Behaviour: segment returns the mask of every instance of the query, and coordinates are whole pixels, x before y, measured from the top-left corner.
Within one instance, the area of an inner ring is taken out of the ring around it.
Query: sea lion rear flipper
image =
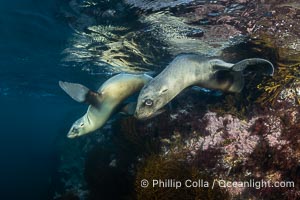
[[[99,104],[99,98],[100,94],[92,91],[86,87],[80,84],[74,83],[65,82],[59,81],[59,86],[73,99],[78,102],[82,103],[86,102],[87,103],[95,106]]]
[[[258,58],[248,58],[250,59],[245,59],[233,65],[231,69],[237,72],[246,71],[242,73],[245,74],[250,71],[259,72],[266,75],[272,76],[274,72],[274,68],[273,64],[269,61],[264,59]]]

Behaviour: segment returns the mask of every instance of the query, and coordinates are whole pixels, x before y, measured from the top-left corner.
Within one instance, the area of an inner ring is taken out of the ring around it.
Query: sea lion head
[[[67,135],[68,138],[73,138],[81,136],[86,134],[92,131],[90,127],[91,127],[87,115],[84,115],[84,116],[80,118],[76,121],[74,122]]]
[[[155,84],[149,84],[144,87],[141,91],[139,95],[135,113],[135,117],[139,119],[146,119],[151,118],[165,111],[163,108],[172,98],[168,93],[168,87],[164,86],[157,87],[157,85]]]

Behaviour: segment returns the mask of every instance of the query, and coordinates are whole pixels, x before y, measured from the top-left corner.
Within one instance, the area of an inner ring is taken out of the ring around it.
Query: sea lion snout
[[[78,128],[74,127],[71,127],[71,128],[67,135],[68,138],[73,138],[78,137],[79,133],[79,132]]]
[[[146,108],[145,110],[145,106],[140,106],[138,110],[137,108],[134,114],[134,117],[140,120],[145,120],[149,118],[150,115],[151,117],[151,113],[148,112]]]
[[[71,139],[77,137],[78,137],[78,135],[72,134],[67,134],[67,137]]]
[[[159,101],[155,101],[150,98],[145,98],[147,99],[142,100],[136,108],[135,115],[134,113],[135,118],[136,118],[140,120],[146,120],[158,115],[164,112],[165,110],[161,104],[161,102]]]
[[[152,84],[150,88],[149,85],[148,85],[142,89],[139,95],[135,113],[135,117],[140,120],[145,120],[157,115],[165,111],[166,110],[162,108],[168,103],[168,99],[171,97],[168,94],[168,86],[167,88],[164,84],[160,84],[159,85],[160,81],[152,82],[152,81],[148,84]]]
[[[140,120],[145,120],[149,118],[153,114],[152,111],[151,107],[153,106],[153,101],[149,99],[142,101],[141,105],[137,106],[137,108],[134,114],[135,118],[139,119]]]

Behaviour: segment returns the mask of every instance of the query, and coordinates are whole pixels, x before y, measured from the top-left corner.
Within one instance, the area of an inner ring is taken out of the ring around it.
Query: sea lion
[[[67,136],[68,138],[72,138],[87,134],[97,129],[101,128],[110,117],[114,113],[116,109],[123,101],[133,94],[141,90],[142,87],[153,78],[145,74],[127,74],[123,73],[114,76],[104,82],[97,92],[92,91],[86,87],[80,84],[59,81],[59,86],[70,96],[75,100],[79,102],[85,102],[89,104],[86,114],[76,121],[73,124]]]
[[[184,89],[191,86],[198,86],[209,89],[219,90],[227,92],[239,92],[243,89],[244,83],[244,75],[248,72],[256,72],[272,76],[274,72],[273,64],[267,60],[258,58],[251,58],[243,60],[235,64],[225,62],[219,59],[213,59],[194,54],[186,54],[178,56],[158,75],[146,85],[144,86],[139,95],[135,113],[136,118],[141,119],[145,119],[153,117],[162,112],[162,108]]]

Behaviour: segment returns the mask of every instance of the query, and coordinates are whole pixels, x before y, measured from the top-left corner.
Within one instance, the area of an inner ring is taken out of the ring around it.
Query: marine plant
[[[66,192],[68,193],[64,194],[60,197],[59,198],[55,198],[55,200],[80,200],[80,198],[75,194],[71,192]]]
[[[254,102],[258,96],[258,92],[256,86],[260,83],[263,78],[260,74],[256,74],[255,73],[251,74],[247,75],[249,76],[245,76],[245,85],[243,90],[239,93],[224,93],[223,97],[216,103],[215,102],[211,103],[208,105],[209,109],[210,110],[215,112],[222,116],[226,114],[231,114],[238,117],[240,119],[247,119],[249,115],[253,109]]]
[[[85,164],[84,173],[87,184],[89,191],[88,200],[107,199],[126,199],[126,197],[130,196],[132,191],[133,185],[133,175],[127,172],[130,167],[131,162],[120,158],[116,153],[114,149],[105,148],[102,146],[97,146],[89,152],[86,159]]]
[[[246,168],[251,172],[250,177],[258,180],[262,180],[269,181],[272,183],[279,181],[288,181],[294,184],[292,187],[290,186],[278,188],[272,187],[267,187],[261,188],[257,191],[248,191],[259,198],[266,199],[298,199],[300,196],[299,189],[300,185],[299,176],[299,163],[297,160],[299,157],[299,145],[292,144],[291,140],[299,141],[299,134],[285,141],[289,142],[283,146],[278,143],[274,146],[269,146],[271,145],[263,138],[257,147],[244,166]],[[291,131],[287,134],[291,136]],[[284,140],[286,136],[283,135]]]
[[[294,96],[295,99],[297,104],[300,105],[300,102],[299,95],[296,94],[297,92],[295,87],[294,86],[300,83],[300,63],[294,64],[295,65],[290,65],[279,63],[276,71],[274,75],[271,79],[265,79],[262,83],[257,86],[258,89],[263,92],[260,97],[256,100],[256,102],[263,106],[267,105],[274,106],[280,95],[284,89],[290,88],[293,90]]]
[[[209,104],[209,110],[216,112],[220,115],[231,114],[237,116],[241,119],[245,119],[247,117],[245,116],[247,109],[247,107],[242,97],[244,95],[240,94],[226,94],[222,100],[221,101],[221,102],[213,104]]]
[[[138,122],[136,118],[132,116],[128,116],[121,119],[117,121],[115,126],[113,126],[114,130],[113,131],[114,133],[112,139],[116,146],[124,151],[126,149],[131,151],[131,154],[138,156],[146,156],[152,154],[158,153],[160,150],[160,139],[155,135],[157,131],[152,123],[148,124],[145,122]]]
[[[201,200],[224,199],[228,199],[228,193],[217,186],[213,189],[211,186],[213,179],[211,176],[204,171],[201,171],[197,168],[189,164],[185,158],[186,154],[181,151],[176,153],[172,152],[168,154],[164,155],[153,155],[147,158],[138,168],[135,183],[136,199],[173,199],[177,200],[182,199],[197,199]],[[185,187],[185,180],[197,181],[207,181],[209,187],[199,184],[198,187]],[[140,182],[144,180],[149,181],[149,187],[142,187]],[[160,187],[153,185],[153,180],[161,181]],[[176,189],[174,185],[175,181],[180,182],[181,186]]]

